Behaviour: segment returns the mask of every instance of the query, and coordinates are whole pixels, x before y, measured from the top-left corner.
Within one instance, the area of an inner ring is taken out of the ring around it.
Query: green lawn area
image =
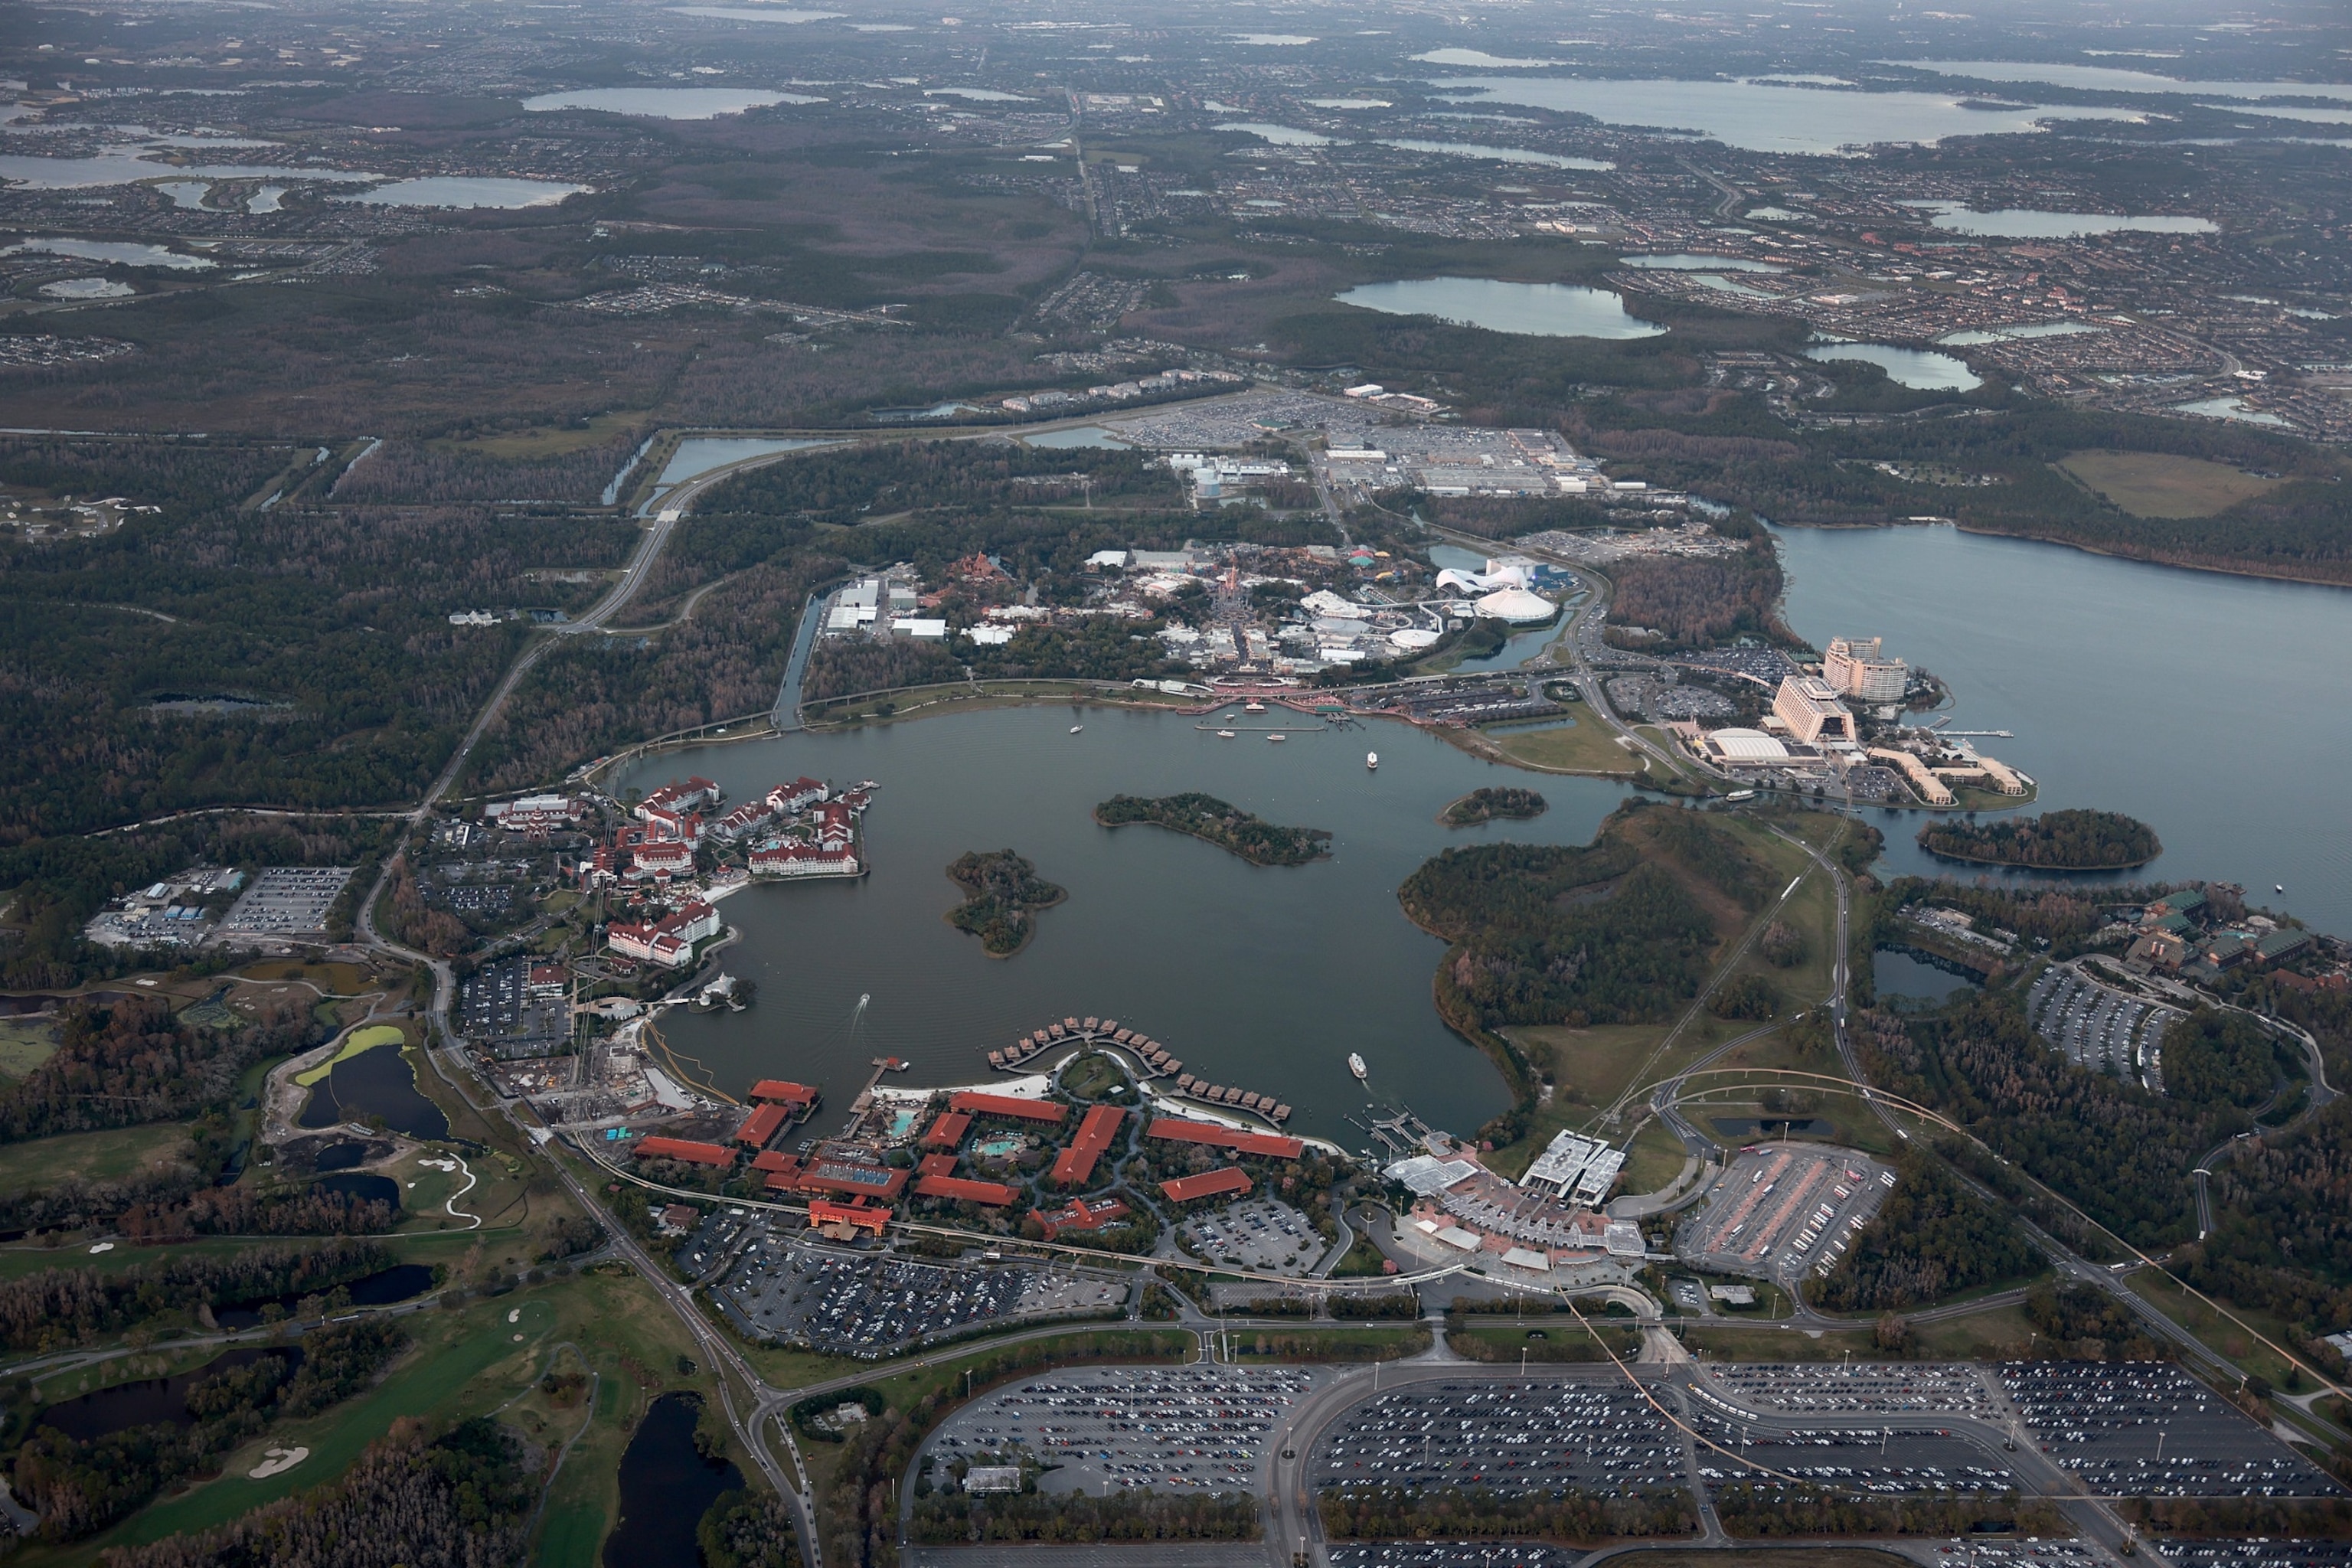
[[[184,1164],[188,1152],[188,1123],[173,1122],[58,1136],[0,1145],[0,1190],[18,1192],[51,1187],[70,1179],[89,1183],[122,1180],[136,1173]]]
[[[1332,1278],[1363,1278],[1381,1275],[1386,1259],[1377,1247],[1367,1238],[1360,1235],[1355,1239],[1349,1251],[1332,1269]]]
[[[1807,1331],[1769,1321],[1727,1320],[1684,1327],[1684,1342],[1694,1352],[1722,1361],[1830,1362],[1890,1359],[1876,1346],[1874,1328]],[[1916,1327],[1913,1360],[2018,1359],[2027,1355],[2032,1329],[2020,1308],[2011,1306]]]
[[[1638,754],[1617,743],[1616,731],[1588,713],[1583,717],[1547,728],[1487,734],[1486,740],[1506,760],[1541,771],[1593,773],[1626,778],[1644,771]]]

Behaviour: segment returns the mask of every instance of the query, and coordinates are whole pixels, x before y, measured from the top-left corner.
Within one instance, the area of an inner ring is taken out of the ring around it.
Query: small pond
[[[1939,1003],[1955,994],[1978,988],[1975,977],[1956,966],[1946,965],[1923,953],[1909,949],[1880,948],[1873,954],[1873,979],[1874,990],[1882,996],[1898,995]]]
[[[78,1441],[89,1441],[135,1426],[166,1424],[187,1429],[195,1424],[184,1403],[189,1390],[201,1381],[273,1354],[289,1361],[289,1375],[303,1358],[299,1347],[287,1346],[229,1352],[198,1368],[167,1378],[150,1378],[121,1384],[45,1406],[37,1424],[51,1426]]]
[[[402,1201],[399,1184],[390,1177],[372,1173],[352,1171],[327,1174],[312,1184],[315,1188],[328,1192],[353,1196],[364,1201],[387,1203],[397,1210]]]
[[[2291,422],[2276,415],[2250,408],[2238,397],[2222,396],[2174,405],[2174,411],[2249,424],[2273,426],[2288,426]]]
[[[1786,1137],[1830,1137],[1836,1131],[1833,1123],[1822,1118],[1783,1116],[1758,1118],[1710,1118],[1710,1124],[1722,1137],[1740,1139],[1777,1139]]]
[[[1630,315],[1621,296],[1611,290],[1559,283],[1526,283],[1467,277],[1440,277],[1361,285],[1335,297],[1339,302],[1391,314],[1433,316],[1450,322],[1518,335],[1625,340],[1661,335],[1666,328]]]
[[[388,1129],[415,1138],[436,1139],[448,1135],[447,1116],[415,1087],[415,1069],[403,1050],[378,1047],[337,1064],[331,1074],[314,1088],[297,1125],[308,1128],[331,1127],[347,1121],[381,1117]],[[316,1167],[323,1171],[336,1169],[322,1156]],[[330,1153],[358,1145],[337,1145]]]
[[[1832,342],[1814,345],[1804,350],[1808,358],[1824,362],[1842,361],[1876,364],[1897,384],[1919,390],[1966,391],[1980,385],[1980,379],[1958,358],[1932,352],[1875,343]]]
[[[743,1487],[742,1474],[729,1461],[705,1459],[693,1440],[702,1405],[691,1394],[669,1393],[654,1401],[622,1457],[619,1472],[620,1519],[603,1548],[604,1568],[672,1568],[698,1562],[697,1530],[701,1517],[721,1493]]]
[[[435,1273],[429,1266],[404,1263],[349,1283],[346,1287],[354,1306],[383,1306],[406,1300],[432,1288]],[[215,1309],[215,1319],[225,1331],[255,1327],[262,1321],[262,1309],[273,1303],[290,1314],[305,1294],[298,1292],[271,1298],[261,1298]]]

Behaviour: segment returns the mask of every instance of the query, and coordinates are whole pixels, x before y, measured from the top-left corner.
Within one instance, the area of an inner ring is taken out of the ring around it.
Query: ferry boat
[[[1217,731],[1218,738],[1235,738],[1236,732],[1231,729],[1222,729]]]
[[[1070,728],[1069,734],[1076,735],[1083,731],[1083,724],[1075,724]]]
[[[1244,711],[1252,713],[1262,713],[1267,710],[1265,703],[1253,699],[1244,704]]]
[[[1366,759],[1366,764],[1368,771],[1376,770],[1379,764],[1379,760],[1376,752],[1368,752]]]
[[[1350,1053],[1348,1058],[1348,1065],[1351,1074],[1360,1081],[1368,1081],[1369,1074],[1367,1067],[1360,1054]]]
[[[1281,732],[1273,732],[1268,735],[1269,742],[1278,743],[1284,742],[1286,738]]]

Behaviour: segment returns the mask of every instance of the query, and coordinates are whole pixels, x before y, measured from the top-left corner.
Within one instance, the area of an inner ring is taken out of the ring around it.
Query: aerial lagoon
[[[723,901],[721,914],[745,935],[719,962],[758,984],[758,1001],[743,1014],[668,1014],[663,1035],[732,1094],[763,1075],[821,1084],[835,1118],[885,1054],[908,1059],[912,1085],[983,1080],[986,1051],[1068,1015],[1113,1016],[1160,1039],[1194,1072],[1291,1103],[1293,1131],[1361,1143],[1342,1118],[1366,1100],[1345,1066],[1351,1050],[1367,1060],[1372,1094],[1409,1103],[1435,1124],[1467,1132],[1508,1103],[1499,1075],[1436,1018],[1430,988],[1444,945],[1408,922],[1395,900],[1399,885],[1431,854],[1486,837],[1583,843],[1625,791],[1601,780],[1535,775],[1474,758],[1435,737],[1385,721],[1322,734],[1305,722],[1276,745],[1256,731],[1285,722],[1283,714],[1248,715],[1229,741],[1181,713],[1052,705],[951,714],[830,734],[805,733],[663,754],[613,782],[645,789],[698,772],[740,801],[803,773],[845,784],[871,777],[881,786],[866,821],[872,873],[862,880],[752,887]],[[1157,795],[1203,790],[1278,824],[1331,830],[1333,858],[1298,868],[1256,868],[1208,843],[1151,827],[1100,828],[1091,810],[1115,793]],[[1038,917],[1035,938],[1016,958],[994,960],[943,918],[961,897],[944,868],[966,850],[1011,847],[1071,896]],[[1538,786],[1552,808],[1538,820],[1450,830],[1434,820],[1444,805],[1485,784]]]
[[[582,110],[675,121],[700,121],[779,104],[805,105],[825,102],[824,99],[782,91],[711,88],[663,88],[625,87],[583,89],[539,95],[523,100],[523,109],[531,111]]]

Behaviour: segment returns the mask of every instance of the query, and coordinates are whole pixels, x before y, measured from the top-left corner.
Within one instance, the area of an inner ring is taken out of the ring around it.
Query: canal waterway
[[[1837,635],[1885,635],[1891,651],[1939,675],[1953,692],[1952,729],[2012,730],[2015,738],[1981,740],[1984,750],[2021,768],[2040,784],[2038,808],[2100,807],[2124,811],[2154,826],[2166,848],[2156,863],[2122,877],[2082,880],[2212,879],[2244,884],[2252,901],[2282,907],[2318,929],[2352,936],[2352,825],[2342,807],[2351,755],[2341,719],[2352,707],[2352,591],[2145,564],[2037,542],[1965,533],[1946,525],[1863,531],[1775,530],[1789,579],[1787,619],[1817,647]],[[1886,870],[1953,875],[1913,843],[1920,815],[1871,815],[1887,835]]]
[[[913,1064],[894,1084],[947,1084],[987,1079],[986,1052],[1066,1015],[1111,1016],[1158,1037],[1194,1072],[1291,1103],[1293,1130],[1360,1145],[1344,1117],[1366,1100],[1345,1066],[1351,1050],[1366,1058],[1373,1094],[1409,1103],[1435,1124],[1467,1132],[1508,1103],[1498,1074],[1437,1021],[1429,993],[1443,944],[1409,923],[1397,905],[1397,888],[1430,855],[1486,838],[1583,843],[1625,792],[1600,780],[1534,775],[1473,758],[1433,736],[1384,721],[1326,733],[1295,724],[1281,745],[1256,732],[1286,722],[1282,714],[1245,715],[1232,741],[1177,712],[1043,706],[989,710],[667,753],[614,781],[619,790],[701,773],[739,801],[798,774],[882,786],[866,821],[873,873],[861,880],[751,887],[720,905],[743,937],[721,959],[728,971],[757,982],[757,1003],[741,1014],[667,1014],[662,1033],[730,1094],[765,1075],[816,1083],[828,1094],[827,1129],[885,1055]],[[1277,823],[1333,832],[1333,858],[1297,868],[1258,868],[1192,837],[1139,826],[1110,831],[1092,822],[1092,807],[1116,793],[1208,792]],[[965,850],[1013,847],[1071,896],[1038,916],[1036,938],[1013,959],[994,960],[942,918],[961,898],[943,868]],[[1538,787],[1552,808],[1537,820],[1450,830],[1434,820],[1445,804],[1484,784]],[[873,998],[853,1035],[859,996]]]

